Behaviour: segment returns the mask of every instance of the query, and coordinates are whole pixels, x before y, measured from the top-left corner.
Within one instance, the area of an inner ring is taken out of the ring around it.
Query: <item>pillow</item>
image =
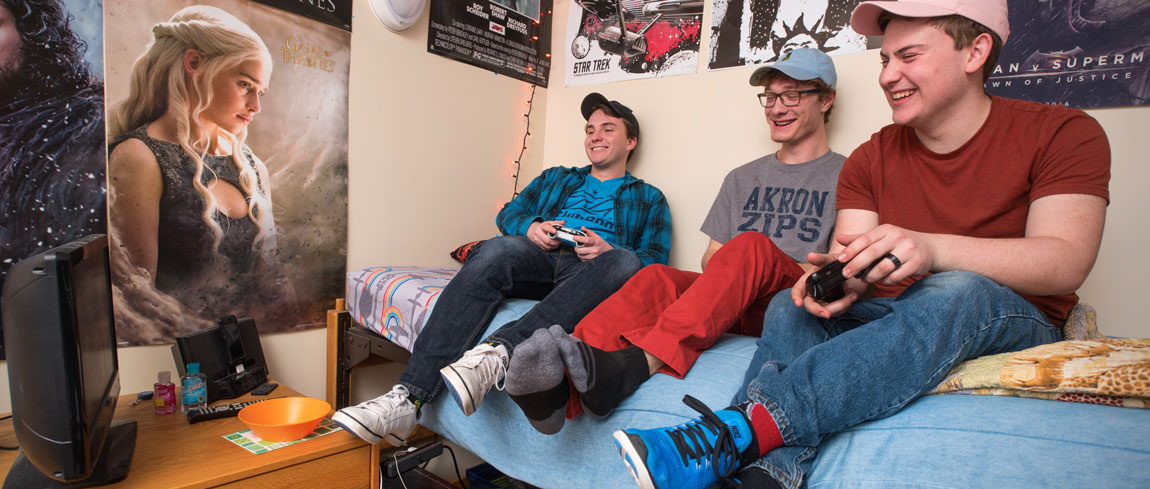
[[[450,256],[461,264],[464,264],[468,258],[485,240],[477,240],[465,244],[450,252]]]
[[[1104,338],[1095,340],[1067,340],[1038,346],[1018,351],[980,357],[964,362],[952,370],[938,387],[932,390],[932,394],[945,393],[1029,397],[1150,409],[1150,339],[1128,339]]]

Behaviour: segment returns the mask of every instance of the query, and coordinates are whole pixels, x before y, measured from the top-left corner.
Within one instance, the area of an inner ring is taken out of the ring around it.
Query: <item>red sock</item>
[[[759,452],[759,456],[764,455],[772,449],[783,445],[784,443],[780,432],[775,421],[764,406],[759,403],[752,403],[745,411],[751,427],[755,434],[758,444]]]

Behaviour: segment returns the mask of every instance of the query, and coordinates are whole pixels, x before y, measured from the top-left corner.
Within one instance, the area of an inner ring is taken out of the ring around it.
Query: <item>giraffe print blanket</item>
[[[1097,331],[1095,311],[1089,306],[1080,304],[1073,312],[1064,329],[1066,340],[1015,352],[986,356],[966,361],[954,368],[930,394],[964,394],[1024,397],[1150,409],[1150,339],[1123,339],[1106,337]]]

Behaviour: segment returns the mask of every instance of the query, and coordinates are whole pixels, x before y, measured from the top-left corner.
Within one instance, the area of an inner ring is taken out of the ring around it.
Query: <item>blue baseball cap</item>
[[[783,54],[779,61],[771,65],[762,66],[753,72],[749,81],[751,86],[764,86],[763,82],[770,71],[776,70],[795,80],[804,81],[815,79],[820,79],[831,88],[835,88],[837,76],[833,62],[828,55],[819,50],[810,48],[800,48]]]

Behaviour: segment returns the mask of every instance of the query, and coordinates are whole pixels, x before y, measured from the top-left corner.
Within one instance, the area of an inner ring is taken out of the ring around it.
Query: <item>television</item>
[[[11,267],[0,296],[12,407],[13,427],[21,452],[6,478],[4,487],[84,487],[115,482],[126,477],[135,443],[135,421],[112,424],[120,389],[108,246],[105,235],[90,235],[22,260]]]

